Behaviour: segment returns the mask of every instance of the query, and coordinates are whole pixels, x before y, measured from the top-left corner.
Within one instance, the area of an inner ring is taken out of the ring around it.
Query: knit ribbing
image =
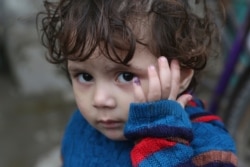
[[[191,141],[193,136],[192,135],[192,129],[191,123],[188,116],[184,110],[180,105],[180,104],[174,101],[166,100],[155,101],[157,102],[148,103],[144,103],[140,104],[136,103],[131,104],[128,122],[125,127],[125,135],[128,139],[135,140],[139,138],[148,137],[180,137],[186,140]]]

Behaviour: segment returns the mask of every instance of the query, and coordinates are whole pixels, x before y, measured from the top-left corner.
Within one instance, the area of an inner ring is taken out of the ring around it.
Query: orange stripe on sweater
[[[210,164],[208,163],[218,162],[232,164],[235,166],[237,166],[238,162],[236,155],[235,156],[232,152],[222,151],[209,151],[211,152],[206,152],[202,154],[200,154],[193,158],[192,162],[198,166],[204,166]]]

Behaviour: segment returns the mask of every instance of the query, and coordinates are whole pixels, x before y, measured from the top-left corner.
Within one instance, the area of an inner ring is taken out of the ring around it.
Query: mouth
[[[123,122],[114,120],[102,120],[98,121],[98,124],[102,127],[106,129],[117,129],[122,127],[123,126]]]

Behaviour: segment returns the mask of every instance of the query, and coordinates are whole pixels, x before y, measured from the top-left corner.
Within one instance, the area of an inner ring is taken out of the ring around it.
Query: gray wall
[[[60,72],[57,67],[48,63],[45,59],[45,50],[42,46],[36,29],[36,25],[35,21],[36,17],[36,13],[42,8],[42,0],[3,0],[1,5],[4,10],[2,11],[5,17],[1,18],[4,24],[5,38],[6,55],[8,59],[10,67],[11,75],[16,83],[16,88],[19,93],[31,95],[32,94],[43,94],[49,92],[57,92],[59,91],[68,96],[71,94],[70,86],[66,79]]]
[[[48,63],[45,59],[45,50],[42,46],[37,33],[35,20],[36,18],[36,13],[42,9],[42,4],[43,0],[0,0],[0,147],[0,167],[47,167],[60,166],[60,144],[64,129],[71,114],[76,107],[74,102],[70,84],[57,67]]]

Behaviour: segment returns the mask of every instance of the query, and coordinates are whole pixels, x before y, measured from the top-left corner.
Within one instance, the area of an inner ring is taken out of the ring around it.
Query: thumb
[[[185,95],[181,95],[177,100],[178,103],[184,108],[187,104],[192,98],[192,95],[188,94],[183,94]]]

